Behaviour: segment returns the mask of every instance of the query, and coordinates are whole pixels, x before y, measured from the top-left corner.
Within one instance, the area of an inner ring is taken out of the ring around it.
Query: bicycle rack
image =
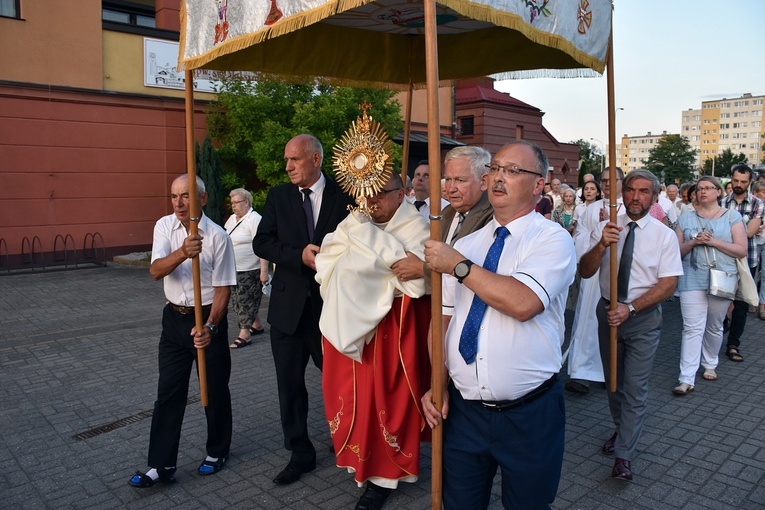
[[[8,247],[6,242],[4,238],[0,238],[0,260],[4,260],[4,264],[0,263],[0,270],[2,270],[4,266],[6,272],[10,273],[10,259]]]
[[[99,232],[92,233],[86,233],[83,243],[83,261],[90,261],[95,264],[106,265],[105,261],[106,255],[103,238]],[[90,246],[88,249],[88,241],[90,238]],[[99,252],[101,257],[99,262]]]
[[[55,263],[59,263],[63,262],[64,267],[69,268],[69,258],[68,256],[69,252],[68,248],[70,240],[74,253],[74,266],[77,267],[77,251],[73,237],[68,233],[65,237],[58,233],[54,240],[53,258]],[[59,254],[58,245],[59,240],[61,240],[63,244],[63,251]]]
[[[41,242],[38,236],[34,236],[31,241],[26,235],[22,240],[22,265],[28,265],[33,270],[36,268],[35,263],[35,246],[39,247],[39,254],[42,255],[42,247]],[[40,267],[44,270],[44,264]],[[28,262],[26,259],[27,255],[29,258]]]

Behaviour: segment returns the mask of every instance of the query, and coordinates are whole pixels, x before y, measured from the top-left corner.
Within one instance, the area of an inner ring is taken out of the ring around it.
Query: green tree
[[[197,174],[204,181],[208,197],[207,203],[203,208],[205,214],[213,221],[220,225],[224,224],[225,199],[227,192],[222,188],[221,181],[221,162],[212,145],[211,138],[207,135],[201,147],[195,142]]]
[[[323,170],[332,176],[333,148],[350,125],[361,113],[359,105],[365,100],[373,106],[368,112],[383,128],[391,139],[403,126],[400,104],[392,98],[396,93],[388,90],[358,89],[318,84],[290,84],[277,81],[252,82],[234,79],[224,80],[218,95],[218,101],[207,113],[208,127],[224,165],[224,182],[238,184],[254,191],[254,205],[257,210],[264,202],[268,187],[289,181],[284,169],[283,153],[285,144],[295,135],[308,132],[320,140],[324,148]],[[394,144],[394,168],[401,163],[401,148]]]
[[[730,173],[730,169],[734,164],[748,161],[744,153],[740,153],[736,155],[728,148],[727,148],[714,157],[706,159],[702,164],[702,175],[712,175],[724,177],[728,177]]]
[[[761,163],[765,164],[765,141],[761,147],[761,148],[763,156],[761,158],[760,163]],[[765,139],[765,133],[764,131],[761,135],[761,137],[764,141]]]
[[[644,166],[655,175],[664,183],[688,182],[694,178],[694,173],[696,150],[691,147],[687,138],[680,135],[673,134],[662,137],[656,147],[651,150]]]
[[[579,145],[579,158],[580,164],[578,182],[580,188],[583,184],[583,175],[590,173],[596,176],[601,173],[601,169],[605,167],[605,157],[598,146],[582,139],[579,139],[568,143]]]

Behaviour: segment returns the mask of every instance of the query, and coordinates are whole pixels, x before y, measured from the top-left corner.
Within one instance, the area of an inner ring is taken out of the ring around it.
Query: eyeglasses
[[[378,192],[378,193],[374,195],[374,198],[382,199],[383,198],[389,193],[394,191],[398,191],[404,188],[399,187],[387,190],[382,190]]]
[[[231,204],[234,205],[238,205],[244,203],[246,203],[246,200],[234,201],[232,199]]]
[[[495,175],[498,171],[502,170],[504,176],[513,176],[517,175],[521,173],[525,173],[537,175],[543,178],[543,174],[535,171],[531,171],[521,168],[517,164],[501,165],[492,164],[490,165],[484,165],[490,175]]]
[[[696,190],[699,191],[705,192],[710,191],[716,191],[719,189],[714,186],[706,186],[704,187],[697,187]]]

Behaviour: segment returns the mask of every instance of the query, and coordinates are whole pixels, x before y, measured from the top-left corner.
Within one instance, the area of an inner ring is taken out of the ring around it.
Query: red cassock
[[[361,364],[338,352],[325,338],[322,380],[326,415],[332,436],[338,467],[349,468],[355,471],[355,480],[362,483],[372,476],[396,480],[419,475],[419,442],[430,439],[430,429],[423,418],[420,398],[430,387],[430,365],[427,346],[427,335],[430,319],[430,296],[414,299],[404,296],[394,298],[391,309],[378,325],[374,337],[364,348]]]

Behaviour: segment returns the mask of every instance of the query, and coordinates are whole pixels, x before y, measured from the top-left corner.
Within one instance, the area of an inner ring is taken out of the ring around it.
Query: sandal
[[[240,338],[242,337],[237,337],[235,341],[229,346],[232,349],[236,349],[245,347],[251,344],[251,340],[247,340]]]
[[[758,315],[761,320],[765,320],[765,308],[761,307],[760,307]]]
[[[694,391],[695,387],[694,386],[687,383],[681,383],[680,385],[674,388],[673,393],[676,395],[686,395],[691,392]]]
[[[711,381],[713,381],[717,380],[717,375],[714,369],[705,369],[702,376],[704,380]]]
[[[265,331],[265,329],[256,329],[252,327],[250,329],[251,336],[252,335],[254,336],[263,334]]]
[[[210,461],[206,459],[201,463],[198,469],[198,474],[202,476],[206,476],[218,473],[223,467],[227,459],[226,457],[221,457],[214,461]]]
[[[161,468],[157,469],[158,477],[156,481],[146,474],[139,471],[135,471],[135,474],[128,480],[128,484],[136,488],[149,488],[153,486],[158,482],[165,483],[171,483],[175,481],[175,476],[176,468],[169,469]]]
[[[736,362],[741,362],[745,359],[743,357],[740,353],[737,347],[731,346],[729,347],[728,347],[726,351],[726,355],[731,361]]]

